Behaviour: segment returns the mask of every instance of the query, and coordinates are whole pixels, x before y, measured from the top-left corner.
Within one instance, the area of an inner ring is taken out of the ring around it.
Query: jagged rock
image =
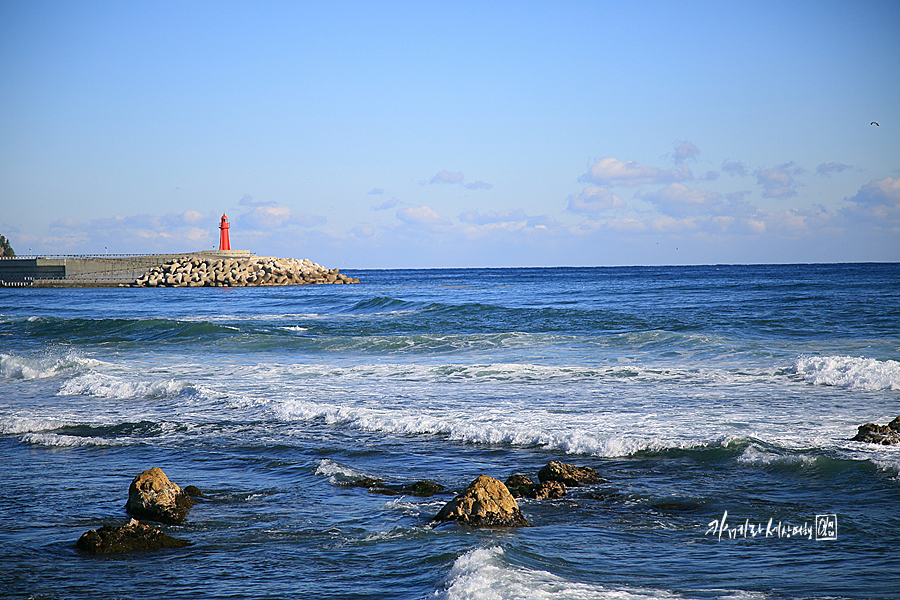
[[[136,476],[129,487],[129,496],[126,506],[126,512],[138,518],[147,519],[169,524],[182,524],[190,509],[196,502],[176,484],[170,481],[163,471],[156,466]]]
[[[534,499],[555,499],[562,498],[567,492],[566,485],[558,481],[549,481],[538,484],[534,483],[531,479],[524,475],[516,474],[509,477],[505,484],[514,498],[523,497]]]
[[[189,545],[189,541],[172,537],[152,527],[131,519],[129,523],[120,527],[104,526],[99,529],[92,529],[83,534],[76,542],[77,549],[83,553],[96,555],[117,554],[139,551],[151,551],[163,548],[179,548]]]
[[[557,461],[552,461],[540,469],[538,476],[541,483],[552,481],[557,481],[569,487],[580,487],[578,486],[607,482],[595,470],[589,467],[578,467]]]
[[[453,521],[459,524],[474,527],[509,527],[528,526],[527,521],[521,513],[515,500],[507,488],[501,481],[482,474],[461,493],[445,505],[431,522],[442,522]]]
[[[891,445],[900,443],[900,417],[897,417],[887,425],[878,425],[873,423],[869,423],[859,426],[857,434],[850,440],[885,445]]]

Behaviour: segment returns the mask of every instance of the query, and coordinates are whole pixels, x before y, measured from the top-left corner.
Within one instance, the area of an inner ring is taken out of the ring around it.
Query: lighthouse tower
[[[230,224],[224,212],[221,218],[219,227],[220,229],[220,235],[219,250],[231,250],[230,244],[229,233]]]

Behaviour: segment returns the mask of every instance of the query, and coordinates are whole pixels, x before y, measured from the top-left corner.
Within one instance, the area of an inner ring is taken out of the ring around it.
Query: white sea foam
[[[706,442],[662,435],[613,434],[600,429],[589,431],[576,427],[566,420],[560,421],[538,411],[515,415],[504,409],[481,410],[476,418],[466,412],[435,414],[414,411],[409,408],[392,410],[336,406],[300,400],[287,400],[276,409],[280,419],[309,421],[322,418],[328,424],[359,429],[365,431],[411,435],[441,435],[456,441],[480,444],[504,444],[542,447],[561,450],[569,454],[581,454],[608,457],[628,456],[640,451],[698,447]],[[330,462],[320,466],[321,474],[332,475],[328,470]],[[347,472],[348,477],[361,477],[369,475]],[[595,415],[588,415],[585,419],[595,419]]]
[[[70,423],[63,420],[55,418],[25,417],[27,416],[10,415],[0,417],[0,434],[16,434],[45,431],[50,430],[57,429]]]
[[[83,395],[100,398],[126,399],[131,398],[170,398],[177,397],[187,392],[196,391],[189,383],[173,379],[167,379],[152,381],[128,381],[119,377],[94,372],[79,376],[69,380],[61,388],[57,395]]]
[[[670,600],[683,597],[667,591],[622,588],[614,589],[599,585],[574,582],[545,571],[514,566],[506,563],[503,548],[493,547],[472,550],[459,557],[455,562],[446,579],[444,589],[436,592],[436,596],[445,600],[502,600],[506,599],[535,600],[547,599],[562,600],[650,600],[655,598]]]
[[[377,478],[375,476],[359,470],[336,462],[330,459],[322,459],[317,467],[315,474],[318,475],[328,477],[332,483],[337,483],[343,481],[349,481],[367,478]]]
[[[802,356],[795,362],[794,372],[811,384],[841,387],[852,389],[869,391],[888,390],[900,390],[900,362],[892,360],[881,360],[847,356],[832,356],[820,357]]]
[[[783,453],[767,449],[757,444],[749,444],[742,453],[736,460],[741,463],[752,465],[793,464],[812,464],[817,460],[817,456],[799,453]]]
[[[70,353],[64,356],[58,357],[30,358],[5,354],[0,354],[0,378],[31,380],[48,378],[77,371],[99,365],[99,361],[79,357],[74,354]]]
[[[109,439],[87,436],[77,436],[46,433],[31,433],[24,435],[21,439],[22,442],[36,445],[54,447],[104,446],[117,446],[124,445],[128,442],[120,439]]]

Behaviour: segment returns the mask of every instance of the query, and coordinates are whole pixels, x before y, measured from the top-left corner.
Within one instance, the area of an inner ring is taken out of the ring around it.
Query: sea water
[[[900,414],[900,264],[847,264],[555,269],[353,270],[361,284],[248,288],[106,289],[0,289],[0,596],[7,598],[522,598],[597,599],[702,598],[899,598],[900,589],[900,448],[850,441],[860,423],[886,423]],[[124,507],[131,479],[155,465],[181,486],[195,485],[205,493],[182,526],[155,525],[192,545],[182,549],[99,557],[79,555],[74,542],[88,529],[128,522]],[[562,500],[518,500],[530,528],[482,530],[428,523],[444,504],[482,473],[504,480],[516,472],[532,477],[551,460],[596,468],[608,483],[571,489]],[[448,488],[432,497],[388,496],[351,485],[366,477],[400,485],[428,479]]]

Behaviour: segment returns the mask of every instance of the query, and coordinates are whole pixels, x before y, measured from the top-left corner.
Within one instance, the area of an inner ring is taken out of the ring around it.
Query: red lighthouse
[[[230,225],[228,221],[227,216],[223,213],[219,226],[220,230],[220,237],[219,250],[231,250],[230,246],[229,231]]]

